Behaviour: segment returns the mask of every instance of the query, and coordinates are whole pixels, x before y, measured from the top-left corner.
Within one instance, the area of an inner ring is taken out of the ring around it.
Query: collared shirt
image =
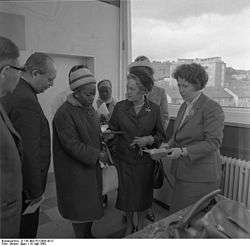
[[[199,92],[199,94],[190,102],[185,101],[187,102],[185,102],[187,106],[184,114],[180,124],[179,127],[181,127],[183,123],[186,118],[190,113],[193,107],[193,106],[195,103],[199,98],[201,94],[201,92]]]

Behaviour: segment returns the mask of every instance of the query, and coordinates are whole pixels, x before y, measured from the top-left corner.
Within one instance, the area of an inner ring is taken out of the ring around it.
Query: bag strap
[[[183,227],[189,223],[195,214],[199,212],[204,204],[204,203],[207,204],[218,194],[222,192],[221,191],[220,189],[217,189],[208,194],[203,197],[193,205],[193,206],[185,215],[178,223],[178,227]]]

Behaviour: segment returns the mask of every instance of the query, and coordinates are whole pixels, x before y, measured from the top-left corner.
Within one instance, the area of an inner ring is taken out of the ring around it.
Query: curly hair
[[[177,80],[180,78],[185,80],[190,83],[194,86],[196,90],[200,90],[204,88],[205,88],[206,85],[208,80],[208,75],[204,67],[199,64],[195,63],[190,63],[192,64],[182,64],[176,67],[175,71],[173,72],[172,77]]]

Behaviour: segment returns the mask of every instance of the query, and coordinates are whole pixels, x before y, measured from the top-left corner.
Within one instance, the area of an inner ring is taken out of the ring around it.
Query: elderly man
[[[39,220],[39,207],[34,211],[29,211],[32,213],[26,213],[25,211],[28,206],[40,202],[45,189],[48,170],[50,162],[50,132],[48,122],[38,101],[37,94],[41,93],[53,85],[53,82],[56,76],[56,72],[53,60],[48,55],[41,53],[33,53],[27,60],[25,64],[26,72],[23,73],[18,85],[12,95],[7,96],[4,101],[4,105],[9,116],[15,128],[22,137],[24,150],[23,171],[23,213],[21,221],[20,238],[32,238],[36,237]]]
[[[0,183],[0,200],[1,204],[0,217],[0,238],[18,238],[20,225],[22,200],[21,202],[22,183],[21,164],[21,151],[20,138],[18,134],[14,129],[14,128],[0,102],[0,176],[1,174]],[[18,67],[18,63],[19,51],[16,45],[9,39],[0,36],[0,97],[4,96],[7,92],[12,92],[18,83],[19,73],[22,69]]]

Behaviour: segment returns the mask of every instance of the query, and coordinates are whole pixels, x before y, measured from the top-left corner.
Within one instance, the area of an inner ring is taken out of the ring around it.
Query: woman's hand
[[[133,141],[130,146],[134,146],[136,145],[140,147],[144,147],[148,145],[152,145],[154,141],[154,138],[151,136],[145,136],[143,137],[135,137]]]
[[[168,149],[166,150],[167,156],[168,158],[173,159],[177,159],[181,157],[189,155],[188,154],[187,149],[185,148],[181,149],[183,148],[170,148],[172,149]]]
[[[172,149],[168,149],[166,153],[167,153],[167,157],[171,159],[178,159],[180,156],[181,158],[182,152],[181,148],[170,148]]]

